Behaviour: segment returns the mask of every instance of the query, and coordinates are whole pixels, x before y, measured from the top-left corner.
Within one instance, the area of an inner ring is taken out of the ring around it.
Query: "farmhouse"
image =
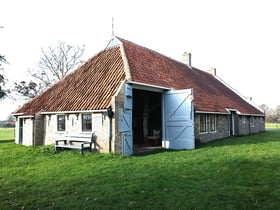
[[[216,75],[215,68],[208,72],[197,69],[191,65],[191,54],[183,53],[183,62],[177,61],[159,53],[118,37],[113,36],[105,49],[94,56],[83,65],[47,90],[39,96],[26,103],[13,113],[16,118],[16,143],[30,146],[54,144],[55,140],[74,133],[95,135],[94,148],[100,152],[128,155],[133,154],[135,148],[148,145],[173,149],[195,149],[195,141],[204,142],[229,136],[244,135],[264,131],[264,122],[265,116],[262,111],[235,91]]]

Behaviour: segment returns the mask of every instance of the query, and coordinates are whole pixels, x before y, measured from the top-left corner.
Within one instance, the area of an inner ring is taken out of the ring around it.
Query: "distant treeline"
[[[15,122],[13,121],[0,121],[0,127],[9,128],[15,127]]]

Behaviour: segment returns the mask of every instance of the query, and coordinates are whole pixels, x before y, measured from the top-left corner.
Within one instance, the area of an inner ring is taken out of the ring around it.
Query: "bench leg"
[[[60,148],[59,150],[56,146],[55,148],[55,152],[56,152],[60,150],[62,149]]]
[[[81,144],[81,148],[80,153],[83,154],[83,151],[84,147],[83,146],[85,145]]]

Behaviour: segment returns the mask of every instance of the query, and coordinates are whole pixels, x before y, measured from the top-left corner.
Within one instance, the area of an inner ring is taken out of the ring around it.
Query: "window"
[[[209,117],[209,131],[211,132],[215,132],[216,130],[216,115],[208,115]]]
[[[206,114],[200,114],[200,130],[201,134],[202,132],[206,132]]]
[[[255,124],[255,120],[253,116],[251,116],[250,119],[250,126],[252,127],[256,126],[253,124]]]
[[[246,116],[242,116],[242,123],[245,124],[246,124]]]
[[[92,131],[92,114],[82,114],[82,131]]]
[[[212,114],[200,114],[200,126],[199,130],[200,128],[200,133],[212,132],[216,132],[216,115]]]
[[[264,117],[260,117],[260,121],[263,125],[264,121]]]
[[[57,131],[65,131],[65,115],[57,115]]]

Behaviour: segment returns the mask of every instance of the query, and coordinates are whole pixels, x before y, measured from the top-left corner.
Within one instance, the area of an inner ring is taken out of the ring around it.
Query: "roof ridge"
[[[156,51],[127,40],[117,37],[123,43],[130,66],[131,75],[133,81],[145,84],[150,84],[159,86],[170,87],[177,89],[195,88],[196,106],[197,110],[206,111],[224,112],[228,108],[237,108],[242,113],[257,114],[263,114],[256,106],[244,99],[241,94],[239,94],[219,79],[208,72],[192,66],[191,68],[182,62],[176,60]]]
[[[123,44],[121,40],[120,40],[116,37],[120,42],[121,42],[119,48],[120,46],[120,50],[123,62],[124,62],[124,69],[126,77],[126,80],[130,80],[131,78],[131,73],[129,64],[128,59],[126,55],[125,49]]]
[[[192,66],[190,67],[181,61],[166,55],[150,48],[144,46],[128,40],[117,36],[115,36],[116,38],[122,42],[125,41],[123,42],[128,42],[128,43],[142,48],[146,50],[148,50],[155,53],[168,59],[177,63],[182,64],[187,67],[187,68],[191,70],[193,69],[201,71],[205,73],[209,73],[208,72],[196,67]]]

